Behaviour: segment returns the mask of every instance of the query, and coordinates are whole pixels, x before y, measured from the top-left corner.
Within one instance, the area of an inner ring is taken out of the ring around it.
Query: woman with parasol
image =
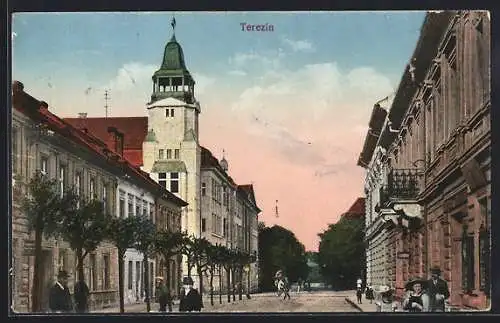
[[[405,288],[407,294],[403,302],[403,309],[410,312],[429,312],[429,298],[425,291],[427,281],[421,278],[413,278],[406,283]]]

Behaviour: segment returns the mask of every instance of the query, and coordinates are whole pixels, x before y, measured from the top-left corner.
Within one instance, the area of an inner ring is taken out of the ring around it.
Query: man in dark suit
[[[184,277],[183,282],[183,287],[181,290],[179,309],[179,312],[190,312],[195,311],[200,312],[202,307],[203,307],[202,303],[201,296],[197,290],[193,288],[194,283],[191,277]]]
[[[82,313],[88,312],[88,305],[89,289],[87,285],[84,281],[81,280],[76,283],[74,287],[74,291],[75,307],[77,312]]]
[[[52,286],[50,290],[49,303],[49,307],[52,312],[59,313],[64,313],[73,312],[73,304],[68,286],[67,287],[68,279],[68,275],[66,271],[60,271],[58,274],[56,283]]]
[[[427,284],[427,293],[430,299],[430,312],[445,312],[445,300],[449,298],[450,295],[447,282],[440,277],[441,271],[439,267],[435,266],[430,269],[431,273],[431,277]]]

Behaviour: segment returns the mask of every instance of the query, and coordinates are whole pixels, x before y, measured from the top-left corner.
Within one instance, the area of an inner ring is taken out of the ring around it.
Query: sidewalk
[[[351,306],[355,308],[361,312],[376,312],[376,308],[375,301],[373,300],[371,305],[369,300],[366,300],[363,296],[362,300],[362,304],[357,304],[357,299],[355,294],[353,294],[353,295],[345,297],[346,302],[348,302]]]

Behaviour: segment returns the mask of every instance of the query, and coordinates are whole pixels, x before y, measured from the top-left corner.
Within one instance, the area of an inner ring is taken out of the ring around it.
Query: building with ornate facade
[[[384,123],[380,136],[367,145],[369,133],[358,163],[367,169],[366,193],[371,217],[393,220],[383,227],[386,269],[384,276],[385,282],[394,286],[401,295],[404,284],[411,276],[428,276],[430,266],[439,266],[449,284],[451,295],[449,303],[454,306],[485,309],[489,306],[490,264],[491,147],[490,98],[490,18],[486,11],[444,11],[427,13],[415,51],[404,73],[387,116],[380,115],[378,123]],[[368,258],[367,267],[380,267],[381,259],[374,265],[373,258]],[[367,231],[368,244],[375,244],[374,236]],[[372,186],[374,176],[380,184]]]
[[[119,196],[125,187],[135,186],[135,192],[140,191],[134,198],[141,197],[142,207],[138,212],[157,219],[156,206],[158,201],[169,204],[178,214],[187,203],[170,193],[155,182],[145,173],[130,164],[123,157],[120,151],[120,135],[113,130],[109,132],[115,140],[110,146],[86,131],[79,130],[50,112],[46,103],[35,99],[24,91],[24,86],[16,81],[13,85],[12,158],[13,187],[12,206],[12,269],[13,277],[11,281],[13,310],[21,312],[33,311],[30,303],[33,288],[34,254],[33,233],[28,230],[27,220],[20,206],[20,197],[27,193],[27,185],[35,172],[39,170],[58,181],[58,188],[62,193],[73,186],[81,196],[94,196],[104,202],[105,209],[113,216],[121,216],[124,209]],[[89,254],[85,259],[84,268],[85,278],[90,290],[89,305],[91,309],[117,304],[118,298],[118,257],[116,248],[110,242],[103,242],[95,252]],[[42,302],[42,311],[46,311],[48,306],[48,291],[54,282],[58,270],[65,270],[70,274],[69,285],[71,292],[77,275],[75,254],[64,240],[44,239],[42,245],[44,255],[42,280],[44,287],[40,298]]]
[[[113,127],[126,134],[123,148],[124,156],[136,166],[149,173],[152,178],[180,198],[188,202],[189,206],[183,210],[181,224],[182,230],[195,237],[204,237],[213,243],[217,243],[236,248],[241,238],[241,249],[245,251],[257,252],[257,244],[256,240],[258,236],[257,217],[260,211],[256,204],[252,185],[250,193],[247,185],[239,186],[232,180],[227,171],[220,167],[219,162],[207,148],[201,146],[199,142],[199,117],[201,107],[195,96],[195,81],[186,66],[182,48],[173,35],[166,45],[160,67],[152,76],[152,90],[151,99],[146,106],[148,117],[87,118],[86,122],[89,132],[105,141],[108,136],[106,129]],[[257,271],[254,264],[249,275],[252,277],[251,286],[257,286]],[[66,118],[69,123],[78,126],[78,118]],[[183,260],[183,273],[187,274],[187,261]],[[192,270],[192,278],[198,283],[196,270]],[[239,204],[242,216],[236,216]],[[234,236],[229,235],[234,231]]]

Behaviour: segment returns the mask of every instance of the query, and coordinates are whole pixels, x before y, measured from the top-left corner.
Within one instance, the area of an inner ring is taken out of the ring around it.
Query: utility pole
[[[106,89],[104,94],[105,106],[105,116],[107,119],[108,115],[108,100],[110,100],[109,91],[107,90]]]

